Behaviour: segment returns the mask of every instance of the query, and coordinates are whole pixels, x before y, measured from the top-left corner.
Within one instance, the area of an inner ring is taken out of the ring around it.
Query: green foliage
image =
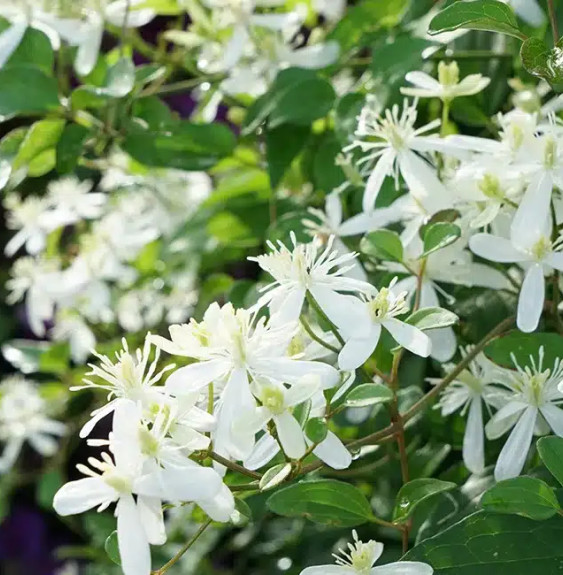
[[[362,240],[360,246],[360,250],[367,255],[380,259],[401,262],[403,261],[403,246],[399,234],[390,230],[382,229],[366,234]]]
[[[320,443],[326,439],[328,432],[328,427],[324,419],[320,418],[311,418],[307,423],[305,427],[305,431],[308,438],[314,443]]]
[[[544,464],[550,472],[557,480],[563,486],[563,438],[555,436],[551,436],[549,437],[543,437],[538,440],[537,445],[538,452]]]
[[[348,407],[355,408],[366,407],[390,402],[393,398],[393,393],[386,385],[378,383],[370,383],[360,385],[351,390],[346,396],[345,405]]]
[[[436,34],[456,30],[462,28],[477,30],[483,30],[503,33],[521,39],[525,39],[524,34],[520,30],[512,8],[501,1],[495,0],[469,0],[471,1],[453,2],[433,18],[429,27],[429,34]]]
[[[316,523],[344,527],[351,527],[363,524],[372,519],[372,512],[369,503],[365,497],[357,488],[350,484],[334,480],[316,480],[312,481],[303,481],[281,489],[270,497],[267,502],[268,508],[275,513],[288,517],[304,517]]]
[[[521,517],[483,512],[479,512],[468,517],[437,535],[422,542],[405,555],[405,560],[428,562],[434,569],[435,575],[476,575],[528,575],[532,573],[556,573],[560,568],[563,557],[563,551],[558,543],[563,533],[563,521],[558,517],[539,522]]]
[[[459,239],[461,235],[461,229],[455,224],[444,222],[438,222],[428,226],[424,231],[423,242],[424,242],[423,251],[420,258],[426,257],[432,253],[450,245]]]
[[[500,482],[485,493],[482,498],[481,503],[485,511],[494,511],[500,513],[511,513],[539,521],[551,518],[561,510],[553,489],[541,480],[530,477],[518,477]]]
[[[520,53],[524,67],[529,73],[548,82],[555,91],[559,92],[563,91],[563,67],[560,61],[560,54],[563,47],[563,42],[559,41],[553,49],[549,49],[543,41],[536,38],[529,38],[523,42]]]
[[[441,308],[435,308],[424,308],[417,311],[412,314],[407,318],[406,322],[417,327],[422,330],[428,330],[449,327],[457,323],[458,317],[451,311]]]
[[[113,531],[107,538],[104,544],[104,548],[108,556],[112,562],[118,565],[121,565],[121,560],[119,552],[117,535],[117,531]]]
[[[485,354],[493,361],[502,366],[510,368],[514,368],[514,359],[522,367],[530,364],[532,358],[537,362],[539,358],[539,350],[543,347],[544,358],[543,365],[543,369],[552,368],[555,362],[560,356],[563,343],[563,336],[555,333],[525,333],[515,330],[498,338],[491,342],[485,349]]]
[[[403,523],[409,520],[415,511],[423,502],[436,495],[450,491],[458,487],[455,483],[438,480],[438,479],[429,478],[427,479],[415,479],[403,485],[397,495],[396,501],[393,513],[393,521],[399,523]]]

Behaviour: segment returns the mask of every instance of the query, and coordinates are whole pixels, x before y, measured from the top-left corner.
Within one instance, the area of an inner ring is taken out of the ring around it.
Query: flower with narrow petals
[[[416,71],[407,73],[405,79],[410,83],[414,85],[414,87],[401,88],[401,93],[408,96],[423,98],[438,98],[445,102],[450,102],[457,97],[474,95],[483,90],[490,83],[490,79],[482,76],[481,74],[472,74],[467,76],[460,83],[459,76],[459,69],[456,61],[448,63],[441,61],[438,66],[438,80],[423,72]]]
[[[460,372],[442,393],[439,403],[434,407],[441,410],[442,416],[447,416],[461,409],[461,415],[467,415],[467,420],[463,443],[463,459],[466,466],[472,473],[482,473],[485,468],[485,440],[483,416],[483,405],[488,406],[500,407],[507,394],[496,386],[494,376],[496,367],[482,352],[470,362],[467,368]],[[462,351],[462,355],[466,356],[471,350],[471,346]],[[445,365],[446,372],[451,371],[455,365]],[[429,380],[433,383],[438,383],[439,380]]]
[[[67,429],[64,424],[49,417],[49,406],[46,400],[40,395],[38,387],[32,382],[18,375],[14,375],[4,379],[0,384],[0,441],[4,443],[4,449],[0,458],[0,473],[8,471],[14,464],[25,442],[29,443],[35,451],[46,457],[54,455],[57,449],[58,444],[55,438],[64,435]]]
[[[512,359],[516,370],[499,369],[495,375],[495,380],[505,388],[509,394],[501,408],[486,425],[485,431],[488,439],[497,439],[512,429],[495,465],[495,477],[498,481],[518,476],[523,469],[534,434],[546,434],[551,430],[557,435],[563,438],[563,410],[560,406],[563,402],[563,394],[560,389],[563,379],[563,362],[557,359],[552,368],[544,368],[544,348],[540,347],[538,361],[530,356],[530,365],[521,367],[513,355]]]
[[[340,253],[333,249],[334,236],[330,236],[324,247],[319,237],[307,244],[300,244],[292,233],[293,250],[280,242],[278,246],[270,243],[271,252],[265,255],[248,258],[258,264],[276,280],[262,289],[266,292],[260,299],[256,307],[268,306],[274,323],[281,325],[298,321],[308,291],[325,313],[329,308],[340,309],[342,314],[335,323],[339,326],[342,321],[348,322],[353,321],[348,313],[354,313],[347,304],[351,297],[338,292],[374,294],[374,287],[364,281],[355,279],[346,275],[356,268],[357,253]]]
[[[433,569],[429,564],[418,562],[403,561],[380,566],[374,566],[383,553],[384,544],[371,540],[364,544],[359,538],[356,531],[354,529],[353,534],[354,543],[348,543],[348,550],[339,550],[339,554],[334,555],[336,565],[325,565],[305,568],[300,575],[426,575],[432,575]]]

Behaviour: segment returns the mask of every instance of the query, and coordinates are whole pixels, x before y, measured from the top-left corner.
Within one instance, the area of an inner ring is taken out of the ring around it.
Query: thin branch
[[[307,290],[306,298],[309,304],[315,311],[329,326],[341,346],[344,346],[345,342],[338,330],[338,329],[325,313],[316,301],[312,294]]]
[[[234,462],[233,462],[214,452],[208,452],[208,456],[213,460],[222,465],[230,469],[253,479],[258,480],[262,478],[262,474],[248,469]]]
[[[153,575],[162,575],[169,569],[175,565],[181,558],[191,547],[200,537],[213,521],[209,518],[199,529],[194,535],[175,556],[162,567],[154,572],[153,570]]]
[[[558,25],[557,21],[557,17],[554,6],[553,0],[547,0],[547,4],[548,8],[549,16],[553,37],[554,45],[558,44],[559,38]]]
[[[313,331],[312,327],[308,323],[304,317],[301,317],[301,323],[304,329],[309,336],[315,341],[327,349],[333,352],[338,354],[340,350],[334,346],[325,341]]]

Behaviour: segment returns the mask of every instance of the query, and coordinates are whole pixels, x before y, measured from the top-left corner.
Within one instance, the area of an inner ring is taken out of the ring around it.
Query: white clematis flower
[[[383,553],[384,545],[373,540],[364,543],[359,540],[356,530],[353,534],[354,543],[348,543],[348,550],[339,550],[339,555],[334,555],[337,565],[325,565],[305,568],[300,575],[432,575],[433,570],[430,565],[419,562],[402,561],[380,566],[373,566]]]
[[[103,209],[107,200],[107,196],[103,193],[91,191],[93,187],[93,183],[89,181],[81,181],[77,178],[73,176],[68,176],[52,182],[47,186],[48,196],[48,201],[57,217],[67,225],[86,219],[98,219],[103,213]]]
[[[459,76],[459,69],[456,61],[448,63],[441,61],[438,66],[438,80],[423,72],[416,71],[407,73],[405,77],[406,81],[414,85],[414,87],[401,88],[401,93],[408,96],[423,98],[438,98],[445,102],[451,102],[454,98],[473,95],[478,93],[488,86],[490,79],[479,74],[472,74],[467,76],[460,83]]]
[[[71,391],[86,389],[102,389],[107,391],[109,403],[91,413],[91,419],[85,424],[80,432],[80,437],[87,437],[99,421],[114,411],[124,401],[131,400],[139,403],[146,408],[160,404],[163,400],[163,389],[154,385],[159,382],[163,374],[175,366],[170,365],[157,372],[157,366],[159,358],[159,349],[157,348],[154,359],[149,365],[149,359],[151,352],[151,337],[150,332],[147,336],[142,350],[137,349],[134,355],[129,350],[127,342],[123,337],[123,349],[116,353],[116,359],[115,363],[104,355],[93,352],[100,361],[100,366],[89,364],[91,370],[86,376],[93,376],[103,381],[99,382],[84,378],[83,385],[72,387]]]
[[[435,211],[449,206],[449,193],[439,179],[435,168],[418,154],[426,154],[432,151],[446,151],[450,148],[445,141],[429,133],[439,127],[441,120],[436,120],[420,128],[415,128],[417,116],[416,101],[410,104],[405,100],[402,111],[396,105],[382,115],[374,100],[369,98],[360,115],[357,129],[355,135],[357,139],[343,151],[348,152],[357,147],[366,154],[359,162],[368,177],[363,199],[363,210],[368,213],[372,211],[385,177],[394,175],[397,185],[399,174],[401,174],[409,190],[415,197],[431,201],[435,207]]]
[[[504,402],[503,406],[486,425],[486,434],[489,439],[495,439],[512,430],[498,458],[495,469],[495,479],[499,481],[518,476],[523,469],[534,433],[539,434],[548,433],[550,429],[558,436],[563,437],[563,410],[559,407],[563,402],[563,393],[558,389],[563,379],[563,362],[557,360],[552,368],[544,368],[544,349],[540,348],[538,362],[530,356],[530,366],[520,367],[514,357],[512,357],[516,370],[499,369],[495,375],[495,380],[506,388],[510,395]]]
[[[170,326],[171,341],[152,335],[151,340],[158,347],[172,354],[197,359],[195,363],[179,369],[169,376],[166,385],[166,390],[173,395],[180,396],[200,391],[216,381],[222,388],[216,411],[218,424],[213,436],[214,450],[219,454],[244,459],[252,448],[252,444],[241,445],[233,435],[233,424],[243,411],[252,411],[257,405],[251,392],[250,381],[265,381],[276,383],[299,384],[303,377],[310,376],[318,377],[323,389],[333,387],[340,382],[339,372],[327,364],[316,361],[308,361],[288,356],[287,351],[296,332],[296,325],[286,324],[275,328],[267,324],[264,319],[256,321],[256,315],[244,309],[235,310],[230,303],[222,307],[213,303],[207,310],[201,323],[191,320],[190,324]]]
[[[49,418],[49,406],[39,393],[39,388],[32,382],[18,375],[5,378],[0,384],[0,442],[4,443],[4,448],[0,458],[0,473],[5,473],[12,468],[25,442],[29,443],[35,451],[45,457],[55,455],[59,444],[55,438],[65,435],[67,429],[64,423]]]
[[[462,415],[467,415],[467,420],[463,443],[463,459],[466,466],[472,473],[481,474],[485,468],[485,439],[483,415],[483,404],[500,408],[507,395],[503,390],[494,385],[494,375],[496,367],[482,352],[470,362],[467,368],[462,371],[443,392],[439,402],[434,408],[441,410],[442,416],[448,416],[460,410]],[[450,371],[456,366],[452,365],[445,365],[446,372]],[[463,356],[471,351],[471,346],[462,351]],[[433,383],[438,383],[439,380],[429,380]]]
[[[360,322],[344,325],[340,330],[346,342],[338,357],[338,364],[341,370],[351,371],[359,367],[371,356],[377,345],[381,335],[382,327],[390,333],[397,343],[412,352],[423,357],[429,357],[432,347],[430,338],[419,329],[396,318],[397,315],[402,315],[408,312],[408,307],[405,300],[407,292],[397,293],[392,292],[396,279],[387,288],[383,288],[373,297],[362,300],[354,298],[350,303],[356,310],[354,317],[358,316],[362,318]],[[332,310],[328,310],[327,314],[330,319],[336,313]]]
[[[366,282],[345,275],[355,269],[357,254],[348,252],[340,255],[333,247],[334,236],[330,237],[324,247],[318,238],[307,244],[299,244],[292,232],[293,251],[280,242],[277,248],[272,242],[267,243],[272,250],[269,254],[248,258],[257,263],[274,278],[275,282],[262,289],[267,292],[260,299],[256,307],[269,306],[273,324],[280,325],[298,321],[308,292],[326,314],[329,308],[340,309],[341,314],[333,315],[337,326],[354,320],[347,314],[355,312],[346,304],[351,298],[337,292],[345,292],[369,294],[376,290]]]
[[[477,255],[485,259],[502,263],[517,263],[525,266],[527,270],[520,292],[518,304],[517,325],[523,332],[533,332],[537,327],[542,313],[545,296],[545,275],[550,273],[555,269],[563,271],[563,255],[560,241],[551,243],[551,216],[549,206],[545,206],[542,200],[528,205],[528,211],[515,216],[510,229],[510,239],[483,233],[477,234],[470,238],[469,247]]]

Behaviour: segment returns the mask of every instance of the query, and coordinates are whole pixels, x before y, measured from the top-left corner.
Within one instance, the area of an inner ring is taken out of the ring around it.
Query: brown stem
[[[229,460],[214,452],[209,452],[207,455],[213,460],[230,469],[253,479],[259,480],[262,476],[262,474],[248,469],[236,463]]]
[[[547,4],[548,8],[549,16],[553,37],[554,45],[556,45],[559,39],[559,34],[558,29],[557,18],[553,2],[553,0],[547,0]]]

